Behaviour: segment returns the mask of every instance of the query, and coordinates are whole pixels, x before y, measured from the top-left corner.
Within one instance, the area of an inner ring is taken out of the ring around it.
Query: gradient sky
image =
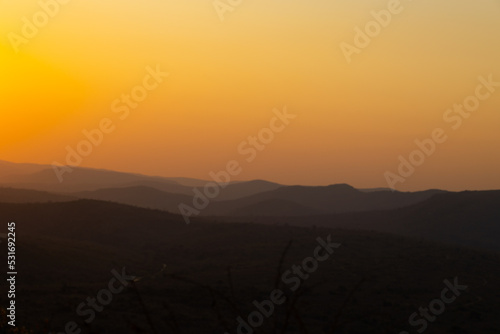
[[[269,125],[273,108],[286,108],[298,117],[250,163],[242,163],[243,171],[237,179],[265,179],[286,184],[320,185],[346,183],[362,188],[387,186],[383,172],[397,170],[399,154],[407,157],[416,147],[413,140],[429,137],[434,128],[444,128],[449,138],[397,189],[406,190],[440,188],[452,190],[500,188],[500,89],[454,131],[443,119],[444,111],[474,93],[480,75],[500,79],[500,0],[436,0],[402,1],[403,9],[349,65],[339,47],[341,42],[353,43],[355,26],[363,26],[372,19],[370,11],[387,8],[387,1],[354,0],[245,0],[221,22],[210,0],[117,1],[71,0],[16,54],[7,37],[10,32],[21,34],[23,16],[30,18],[41,9],[35,0],[2,0],[0,4],[0,125],[0,159],[16,162],[65,163],[67,145],[74,147],[83,139],[82,130],[96,128],[102,118],[112,118],[117,128],[83,161],[82,166],[166,176],[183,176],[207,179],[209,172],[223,169],[229,160],[245,161],[236,149],[242,141]],[[146,68],[157,64],[171,75],[123,122],[111,110],[111,102],[142,82]]]

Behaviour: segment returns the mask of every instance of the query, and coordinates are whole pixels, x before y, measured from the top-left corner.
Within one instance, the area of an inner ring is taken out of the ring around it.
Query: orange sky
[[[437,0],[401,1],[402,10],[349,64],[339,46],[343,42],[353,44],[356,26],[363,27],[372,19],[370,11],[386,9],[388,1],[367,1],[245,0],[220,20],[210,0],[104,2],[93,0],[72,0],[65,4],[15,51],[11,43],[12,33],[23,36],[23,16],[30,20],[42,9],[36,0],[5,0],[0,3],[0,125],[0,159],[18,162],[65,163],[67,146],[75,147],[85,138],[81,130],[97,128],[102,119],[109,118],[116,128],[82,161],[81,166],[168,176],[207,178],[209,172],[222,169],[230,159],[241,161],[243,170],[238,179],[266,179],[287,184],[319,184],[346,183],[362,188],[387,186],[384,172],[397,172],[400,155],[407,158],[416,147],[414,140],[428,138],[435,128],[443,128],[449,138],[404,182],[396,186],[402,190],[441,188],[452,190],[500,188],[500,86],[456,131],[442,118],[445,111],[474,93],[480,76],[500,79],[500,2],[496,0]],[[248,164],[238,150],[240,143],[269,125],[274,108],[284,108],[298,116]],[[123,121],[111,108],[113,102],[143,83],[147,66],[154,68],[158,65],[169,74]]]

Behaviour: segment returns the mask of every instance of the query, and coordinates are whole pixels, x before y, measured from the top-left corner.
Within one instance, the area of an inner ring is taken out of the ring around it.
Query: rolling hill
[[[439,193],[426,200],[411,206],[393,210],[347,213],[331,215],[326,215],[275,217],[244,217],[237,220],[244,221],[252,221],[271,224],[280,223],[286,223],[311,226],[324,226],[340,228],[370,230],[420,238],[478,248],[500,251],[500,191],[467,191],[454,193]],[[234,221],[237,217],[228,217],[227,220]]]
[[[420,307],[439,297],[444,285],[443,281],[457,279],[466,289],[429,328],[438,333],[495,333],[498,324],[500,297],[494,286],[500,277],[500,257],[495,254],[369,231],[350,231],[326,228],[273,225],[219,223],[196,218],[191,225],[185,225],[181,217],[163,212],[92,200],[80,200],[65,203],[23,204],[0,203],[0,219],[16,221],[18,274],[16,285],[16,305],[22,325],[38,329],[38,333],[61,332],[68,321],[73,321],[86,332],[97,333],[235,333],[238,325],[237,316],[245,317],[255,310],[254,301],[263,301],[278,286],[286,295],[285,305],[276,306],[272,316],[259,328],[265,333],[368,333],[374,331],[392,333],[415,329],[408,324],[408,317]],[[113,297],[111,301],[88,326],[75,312],[78,305],[106,288],[114,270],[123,271],[139,278],[134,284]],[[313,255],[319,239],[329,236],[341,245],[332,255],[331,260],[321,263],[302,280],[300,289],[294,291],[276,277]],[[0,261],[6,261],[5,243],[1,243]],[[0,294],[0,304],[6,305],[6,294]]]

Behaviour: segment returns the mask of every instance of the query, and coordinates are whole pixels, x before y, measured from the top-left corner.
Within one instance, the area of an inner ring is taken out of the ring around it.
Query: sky
[[[164,176],[180,176],[207,179],[210,172],[225,169],[228,161],[238,160],[243,170],[235,180],[265,179],[285,184],[322,185],[344,183],[360,188],[385,187],[394,179],[396,189],[408,191],[436,188],[451,190],[500,189],[500,86],[493,92],[481,87],[482,96],[488,95],[475,110],[460,119],[446,110],[475,95],[481,78],[500,81],[500,0],[402,0],[397,8],[391,1],[357,0],[272,0],[250,0],[218,2],[217,11],[213,0],[154,1],[40,0],[0,0],[0,160],[49,164],[68,164],[68,147],[76,150],[86,138],[82,131],[97,129],[108,119],[108,131],[87,156],[81,156],[80,166]],[[266,131],[277,112],[285,110],[294,117],[259,150],[251,161],[238,148],[250,146],[248,138]],[[373,13],[389,13],[390,17],[371,32],[368,45],[356,43],[356,28],[377,27]],[[434,143],[436,149],[430,154],[419,155],[416,142],[432,138],[434,129],[441,129],[447,140]],[[125,115],[122,94],[129,95],[134,90],[147,93]],[[409,173],[399,173],[401,158],[418,162]],[[162,73],[156,82],[151,75],[152,70]],[[346,44],[358,51],[346,55]]]

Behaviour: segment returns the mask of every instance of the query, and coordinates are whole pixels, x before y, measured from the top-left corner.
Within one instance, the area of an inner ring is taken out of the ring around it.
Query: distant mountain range
[[[74,168],[72,173],[65,175],[64,183],[59,182],[51,166],[0,162],[0,187],[35,190],[39,193],[25,193],[32,203],[36,198],[40,201],[64,201],[74,198],[95,199],[179,213],[178,205],[182,203],[192,206],[194,194],[193,188],[197,187],[203,190],[203,186],[209,181],[185,178],[172,178],[156,177],[102,170],[82,168]],[[428,199],[434,194],[444,192],[439,190],[431,190],[419,192],[393,192],[386,189],[366,189],[358,190],[346,184],[323,186],[286,186],[262,180],[232,182],[222,189],[217,197],[211,200],[207,208],[200,213],[205,216],[300,216],[376,210],[388,210],[412,205]],[[6,191],[12,194],[13,190],[0,190],[7,198]],[[19,196],[14,196],[10,201],[15,201]],[[40,191],[47,191],[45,197]],[[19,202],[23,202],[21,196]]]
[[[308,216],[294,215],[277,217],[244,215],[229,217],[217,217],[216,220],[231,223],[251,222],[266,225],[288,225],[374,231],[388,233],[487,250],[500,251],[500,191],[479,191],[475,192],[447,193],[437,194],[422,202],[401,209],[344,213],[329,215],[314,215]],[[59,203],[6,203],[2,195],[0,202],[0,211],[4,220],[13,220],[22,221],[22,228],[31,233],[52,230],[56,234],[63,230],[75,232],[77,237],[98,230],[104,235],[108,232],[113,234],[128,228],[128,224],[138,224],[142,221],[149,225],[154,222],[155,228],[161,229],[161,223],[169,224],[170,228],[185,228],[185,223],[181,216],[157,210],[151,210],[115,203],[93,200],[71,200],[71,198],[59,198]],[[204,217],[194,219],[193,228],[213,220]],[[277,201],[268,204],[276,205],[277,209],[290,208],[288,203]],[[38,193],[30,190],[27,194],[31,196]],[[132,239],[135,234],[131,231],[129,232]],[[31,197],[30,201],[37,198]]]
[[[72,168],[72,172],[64,174],[63,182],[59,181],[51,165],[22,164],[0,161],[0,187],[5,187],[62,193],[83,192],[89,192],[109,188],[127,188],[146,187],[174,194],[193,195],[193,187],[203,187],[209,181],[189,178],[175,177],[170,178],[118,172],[106,170],[83,168]],[[222,200],[234,199],[276,189],[283,185],[275,183],[258,180],[244,182],[238,181],[229,183],[221,192],[217,199]]]
[[[439,190],[412,192],[389,191],[385,189],[356,189],[346,184],[323,186],[287,186],[260,180],[229,183],[216,198],[212,199],[207,207],[198,216],[230,222],[255,222],[267,224],[286,224],[369,230],[391,233],[500,251],[500,191],[450,192]],[[50,166],[0,162],[0,203],[22,203],[73,202],[81,199],[111,202],[147,209],[167,211],[179,219],[179,204],[193,205],[193,188],[197,186],[201,190],[208,181],[194,179],[154,177],[77,167],[63,183],[59,183]],[[104,211],[113,206],[100,205]],[[100,202],[81,202],[86,203],[104,203]]]
[[[273,190],[230,201],[217,201],[213,203],[204,211],[204,215],[251,216],[280,216],[324,214],[378,210],[388,210],[412,205],[429,198],[433,195],[442,191],[434,190],[419,192],[392,192],[384,191],[364,192],[345,184],[325,186],[286,186]]]

